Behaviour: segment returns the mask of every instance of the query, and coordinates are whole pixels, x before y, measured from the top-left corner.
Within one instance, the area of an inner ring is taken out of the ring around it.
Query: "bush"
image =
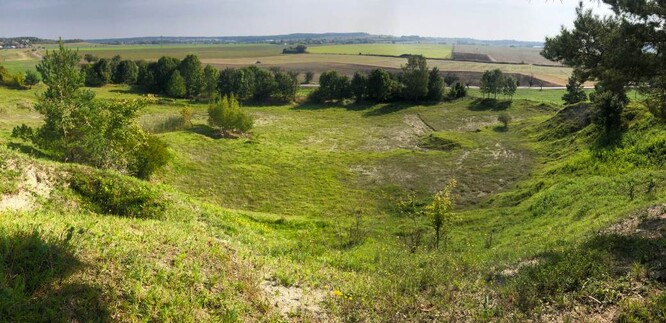
[[[340,74],[334,71],[323,72],[320,78],[320,87],[312,94],[311,98],[318,101],[342,100],[351,98],[352,94],[351,83],[348,77]]]
[[[502,113],[498,116],[497,120],[501,123],[502,123],[504,128],[508,128],[508,124],[510,123],[512,119],[510,115],[506,113]]]
[[[148,184],[131,178],[124,177],[114,173],[95,171],[82,171],[72,175],[69,181],[72,189],[85,199],[94,207],[95,211],[100,213],[128,217],[150,219],[162,219],[167,206],[162,195]]]
[[[459,82],[457,82],[451,89],[449,92],[448,97],[453,100],[466,97],[467,95],[467,89],[463,83]]]
[[[132,168],[132,173],[137,177],[143,179],[149,179],[153,173],[167,164],[170,156],[167,147],[166,143],[165,143],[157,137],[149,135],[143,145],[136,153],[136,159]]]
[[[215,127],[219,127],[221,136],[229,137],[236,133],[244,133],[250,130],[253,126],[253,121],[250,116],[246,114],[240,109],[240,105],[233,95],[229,97],[225,96],[219,101],[211,105],[208,109],[209,119],[208,121],[210,126]]]

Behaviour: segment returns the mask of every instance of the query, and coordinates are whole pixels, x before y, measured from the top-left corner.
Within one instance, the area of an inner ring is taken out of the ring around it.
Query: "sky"
[[[558,34],[561,25],[571,26],[579,0],[189,0],[0,0],[0,37],[31,36],[54,39],[60,37],[67,39],[121,38],[147,36],[235,36],[333,32],[363,32],[386,35],[410,35],[448,37],[465,37],[492,40],[507,39],[541,41],[546,37]],[[585,5],[601,13],[608,12],[602,5],[586,0]]]

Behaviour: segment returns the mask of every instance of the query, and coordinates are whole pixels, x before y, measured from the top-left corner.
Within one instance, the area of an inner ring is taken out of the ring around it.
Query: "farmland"
[[[324,48],[342,48],[353,49],[352,45],[318,46],[308,48],[311,54],[297,55],[281,55],[283,46],[264,44],[209,45],[106,45],[79,43],[68,46],[79,49],[81,55],[92,54],[96,56],[110,58],[118,54],[125,59],[135,59],[155,60],[164,55],[182,58],[190,53],[197,54],[204,63],[212,64],[220,68],[229,67],[239,67],[258,64],[266,68],[275,66],[290,71],[304,72],[313,71],[318,75],[330,68],[351,76],[356,71],[367,71],[377,67],[396,70],[405,64],[405,58],[358,55],[358,51],[352,55],[326,54],[314,54]],[[551,85],[564,86],[572,70],[564,67],[552,67],[517,64],[499,64],[479,62],[462,62],[446,60],[429,60],[428,65],[437,67],[444,72],[472,72],[469,77],[478,79],[479,74],[487,70],[498,68],[507,73],[520,74],[526,77],[532,76],[545,82],[546,86]],[[38,62],[38,57],[44,54],[44,50],[40,49],[35,52],[27,50],[0,50],[0,63],[14,71],[30,69]],[[450,55],[451,47],[446,45],[410,44],[408,45],[378,44],[354,45],[388,51],[381,55],[401,55],[406,50],[424,50],[424,54],[436,52]],[[505,55],[519,55],[519,53],[509,52]]]
[[[497,62],[521,64],[559,65],[556,63],[548,60],[540,54],[542,49],[538,48],[516,47],[484,46],[476,45],[455,45],[453,50],[454,54],[459,53],[466,53],[486,55],[490,58],[489,62]]]
[[[447,59],[451,57],[452,46],[443,44],[345,44],[341,45],[315,46],[308,49],[309,53],[320,54],[362,55],[398,56],[405,55],[422,55],[428,58]]]

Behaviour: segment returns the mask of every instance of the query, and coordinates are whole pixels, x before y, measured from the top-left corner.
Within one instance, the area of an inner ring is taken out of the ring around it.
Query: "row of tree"
[[[482,76],[480,84],[480,90],[484,97],[488,97],[492,96],[495,100],[500,93],[512,99],[516,92],[518,85],[517,80],[512,76],[503,74],[501,70],[495,69],[496,70],[485,71]]]
[[[445,89],[444,80],[436,67],[429,71],[426,59],[422,56],[410,56],[406,65],[403,66],[401,74],[394,74],[382,69],[372,70],[369,74],[355,73],[351,79],[335,71],[323,72],[319,81],[320,87],[312,93],[311,99],[319,102],[350,99],[365,100],[376,102],[391,102],[399,100],[420,101],[441,101],[445,95]],[[466,87],[459,81],[449,93],[449,97],[454,99],[466,96]]]

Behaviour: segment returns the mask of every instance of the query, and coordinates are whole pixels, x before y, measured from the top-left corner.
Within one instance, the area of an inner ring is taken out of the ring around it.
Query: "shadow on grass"
[[[493,99],[477,99],[472,101],[468,108],[469,110],[474,111],[502,111],[507,109],[511,107],[512,101],[501,100]]]
[[[129,94],[147,94],[148,92],[143,90],[141,87],[137,86],[132,86],[128,89],[114,89],[109,91],[110,93]]]
[[[218,139],[222,138],[221,134],[220,134],[219,130],[213,128],[207,125],[200,124],[196,124],[191,127],[187,129],[187,131],[193,133],[208,137],[214,139]]]
[[[633,276],[643,284],[654,284],[666,286],[666,265],[662,261],[666,255],[666,238],[663,233],[666,229],[666,219],[662,218],[642,219],[637,227],[642,233],[651,232],[647,235],[610,233],[597,235],[576,248],[560,249],[544,253],[538,257],[538,264],[531,266],[524,266],[514,277],[510,277],[505,292],[508,299],[522,311],[529,314],[541,305],[554,302],[558,299],[571,298],[588,305],[596,306],[600,303],[618,303],[617,292],[621,292],[623,277]]]
[[[64,240],[57,239],[45,240],[36,232],[30,233],[24,232],[9,234],[0,230],[0,317],[0,321],[17,322],[104,322],[111,320],[102,298],[102,290],[80,282],[73,283],[63,282],[69,277],[83,267],[82,263],[75,257],[68,243],[73,231],[71,229]]]
[[[370,109],[376,105],[375,103],[367,102],[363,101],[359,102],[355,102],[346,104],[342,102],[325,102],[321,103],[315,102],[307,101],[298,105],[293,108],[295,110],[321,110],[328,109],[343,108],[350,111],[361,111]]]
[[[379,106],[373,109],[366,112],[363,116],[368,117],[376,116],[380,116],[393,113],[404,109],[410,106],[409,104],[405,103],[390,103],[386,104],[380,105]]]
[[[500,126],[494,126],[493,129],[494,132],[503,133],[508,132],[509,128],[502,125],[498,125]]]
[[[36,158],[43,159],[53,160],[53,159],[50,155],[46,154],[40,150],[30,145],[25,144],[21,143],[12,142],[7,144],[8,147],[12,149],[31,156]]]

